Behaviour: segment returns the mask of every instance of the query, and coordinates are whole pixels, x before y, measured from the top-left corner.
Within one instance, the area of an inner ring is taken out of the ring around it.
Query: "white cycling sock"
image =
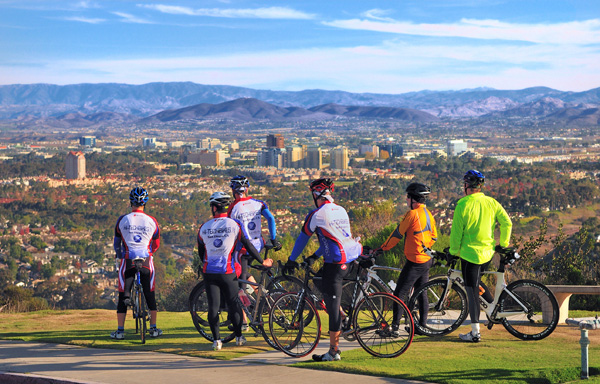
[[[473,335],[476,335],[480,333],[480,323],[473,323],[471,324],[472,330],[473,331],[471,331]]]

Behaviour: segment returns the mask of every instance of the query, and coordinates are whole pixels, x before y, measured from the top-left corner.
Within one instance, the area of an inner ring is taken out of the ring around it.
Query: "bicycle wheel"
[[[352,301],[355,289],[361,290],[357,286],[356,281],[349,281],[344,283],[342,289],[342,295],[341,306],[344,312],[349,313],[350,309],[352,308],[354,303]],[[368,294],[374,293],[381,292],[385,293],[389,291],[384,287],[376,280],[371,280],[368,288],[366,289]],[[362,292],[359,292],[358,299],[360,300],[363,296]]]
[[[464,290],[456,284],[452,284],[449,290],[447,290],[448,280],[437,279],[430,281],[422,286],[414,293],[409,302],[409,306],[414,319],[417,332],[429,336],[439,336],[449,334],[458,328],[464,321],[468,314],[467,296]],[[421,312],[424,308],[428,308],[426,319],[421,319]],[[426,291],[427,303],[421,303],[424,293]]]
[[[548,336],[553,332],[557,325],[559,316],[559,307],[556,299],[551,291],[542,284],[531,280],[518,280],[508,285],[502,293],[499,299],[499,310],[498,317],[502,317],[501,322],[508,332],[520,339],[525,340],[540,340]]]
[[[262,336],[269,346],[275,349],[279,349],[277,345],[270,337],[270,333],[264,328],[268,323],[269,315],[274,304],[276,300],[286,292],[279,290],[270,291],[262,297],[258,307],[257,317],[252,323],[253,328],[259,332]]]
[[[207,340],[212,342],[214,341],[208,320],[208,301],[204,282],[200,281],[193,289],[189,297],[189,306],[190,312],[194,325],[200,334]],[[222,343],[230,342],[236,335],[228,329],[229,324],[227,306],[222,302],[219,314],[219,325]]]
[[[286,354],[293,357],[302,357],[307,355],[315,349],[320,339],[321,331],[321,323],[319,315],[313,304],[304,297],[300,302],[300,296],[294,293],[288,293],[279,297],[274,303],[269,316],[269,329],[272,339],[280,350]],[[308,313],[311,313],[309,323],[305,322]]]
[[[292,292],[298,292],[302,289],[303,283],[300,279],[294,276],[288,275],[281,275],[270,280],[266,287],[267,291],[271,292],[275,291]]]
[[[136,321],[138,322],[139,326],[141,342],[144,345],[146,341],[147,325],[148,314],[147,307],[145,297],[141,288],[137,293],[138,297],[137,301],[139,306],[138,307],[138,315]]]
[[[414,323],[408,307],[400,300],[396,297],[390,294],[384,293],[374,293],[364,298],[359,302],[354,311],[353,322],[357,340],[364,350],[375,357],[390,358],[397,357],[406,351],[412,342],[414,334]],[[400,321],[399,327],[396,331],[392,325],[394,318],[394,307],[396,307]]]

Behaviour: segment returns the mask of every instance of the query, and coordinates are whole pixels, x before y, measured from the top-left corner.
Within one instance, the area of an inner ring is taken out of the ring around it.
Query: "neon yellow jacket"
[[[450,239],[450,253],[474,264],[482,264],[488,262],[493,257],[495,244],[494,231],[496,222],[500,223],[500,244],[503,248],[508,246],[512,228],[512,223],[507,213],[501,205],[494,199],[479,192],[461,198],[457,203],[453,218]]]

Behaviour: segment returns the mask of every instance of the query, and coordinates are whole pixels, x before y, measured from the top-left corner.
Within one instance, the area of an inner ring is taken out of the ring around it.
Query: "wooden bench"
[[[571,295],[576,294],[596,295],[600,294],[600,286],[593,286],[571,285],[546,285],[552,291],[556,298],[558,302],[559,308],[559,324],[563,324],[568,317],[569,303]]]

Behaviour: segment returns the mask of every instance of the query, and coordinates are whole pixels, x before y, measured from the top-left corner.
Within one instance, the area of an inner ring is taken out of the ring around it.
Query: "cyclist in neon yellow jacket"
[[[494,254],[495,243],[494,232],[496,222],[500,223],[500,246],[507,247],[511,236],[512,223],[504,208],[494,199],[480,192],[486,178],[481,173],[475,170],[470,170],[463,176],[465,196],[458,201],[454,213],[450,238],[450,254],[458,256],[462,259],[462,271],[469,303],[469,310],[472,330],[468,333],[458,335],[462,341],[480,342],[479,305],[479,290],[481,273],[486,270]],[[485,294],[490,296],[484,298],[491,298],[490,293]]]

